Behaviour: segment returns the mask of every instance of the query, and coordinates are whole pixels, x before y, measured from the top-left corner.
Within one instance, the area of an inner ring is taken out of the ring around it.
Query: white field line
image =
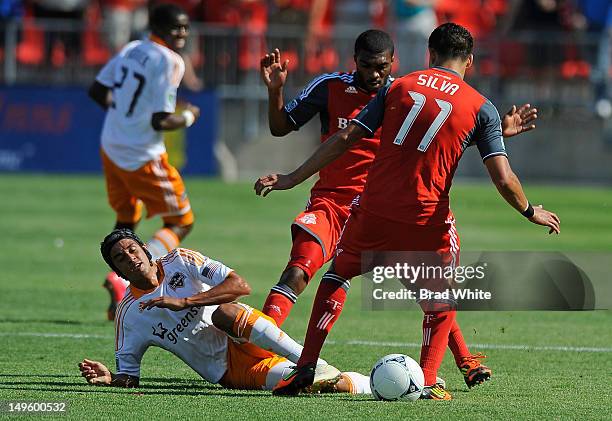
[[[469,344],[472,348],[481,349],[516,350],[521,351],[547,351],[572,352],[612,353],[612,348],[608,347],[584,347],[562,346],[544,346],[520,344]],[[55,338],[86,339],[113,339],[114,337],[110,335],[84,334],[58,333],[22,332],[0,332],[0,336],[19,336],[32,337]],[[339,345],[353,345],[375,347],[420,348],[422,343],[373,341],[358,340],[340,341],[336,341],[330,340],[325,343]]]

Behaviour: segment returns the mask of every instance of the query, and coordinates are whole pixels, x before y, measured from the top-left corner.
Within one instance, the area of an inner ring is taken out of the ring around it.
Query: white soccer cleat
[[[316,365],[313,384],[308,389],[308,393],[327,393],[336,392],[336,385],[341,378],[341,371],[329,364]]]

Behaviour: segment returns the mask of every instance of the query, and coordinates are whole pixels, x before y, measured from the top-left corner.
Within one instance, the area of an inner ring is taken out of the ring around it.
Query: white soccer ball
[[[422,370],[418,363],[407,355],[399,354],[391,354],[383,357],[377,361],[372,370],[370,377],[371,390],[374,397],[379,400],[386,400],[391,401],[400,400],[415,401],[420,397],[424,384],[424,375]]]

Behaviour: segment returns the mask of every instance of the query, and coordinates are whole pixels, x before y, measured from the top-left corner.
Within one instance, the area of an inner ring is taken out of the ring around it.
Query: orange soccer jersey
[[[163,154],[134,171],[127,171],[116,165],[105,153],[101,151],[102,160],[105,177],[109,203],[117,214],[117,221],[127,223],[134,223],[140,220],[142,212],[142,203],[146,206],[148,218],[159,214],[166,223],[186,225],[193,223],[194,217],[182,178],[176,169],[169,164],[167,154]]]

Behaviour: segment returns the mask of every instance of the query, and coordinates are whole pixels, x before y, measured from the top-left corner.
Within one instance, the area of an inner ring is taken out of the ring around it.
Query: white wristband
[[[186,127],[190,127],[194,122],[195,120],[195,116],[192,111],[188,110],[184,110],[181,114],[185,120],[185,125]]]

